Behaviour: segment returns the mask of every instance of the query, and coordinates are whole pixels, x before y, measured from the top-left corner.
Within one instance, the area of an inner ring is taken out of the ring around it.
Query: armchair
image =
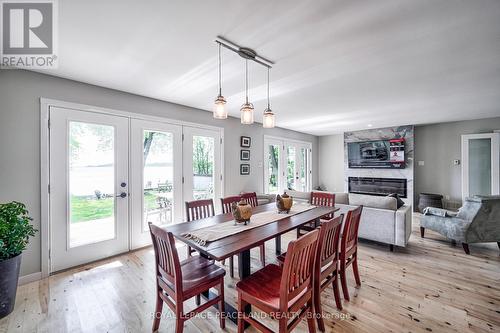
[[[497,242],[500,249],[500,196],[474,196],[476,197],[466,199],[464,204],[457,213],[450,212],[446,210],[437,208],[426,208],[420,222],[421,237],[424,238],[425,229],[429,229],[437,232],[449,239],[462,242],[463,248],[466,254],[470,254],[469,247],[469,243],[474,243]]]

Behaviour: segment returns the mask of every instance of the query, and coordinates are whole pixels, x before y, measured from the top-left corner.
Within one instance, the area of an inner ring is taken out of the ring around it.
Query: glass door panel
[[[266,193],[273,194],[279,194],[282,190],[281,185],[282,173],[281,169],[282,161],[281,163],[282,155],[282,143],[266,140],[265,143],[265,180],[264,189]]]
[[[469,142],[469,196],[480,195],[491,195],[491,146],[491,139],[484,138],[486,139],[471,139]]]
[[[193,185],[192,190],[194,200],[207,199],[214,198],[215,179],[214,174],[215,150],[214,151],[215,143],[215,137],[195,135],[192,136],[192,168]]]
[[[183,159],[184,201],[188,201],[213,198],[216,208],[219,204],[218,199],[222,196],[221,141],[221,133],[218,131],[185,126],[183,128]]]
[[[308,152],[307,148],[300,148],[300,152],[298,158],[298,164],[299,168],[298,175],[298,182],[297,186],[299,191],[307,191],[307,186],[308,184],[307,179],[308,171],[307,167],[308,163]]]
[[[115,158],[115,132],[113,126],[71,121],[69,125],[68,147],[69,169],[69,205],[70,209],[69,230],[69,247],[71,248],[115,238]]]
[[[182,174],[182,155],[181,138],[182,128],[179,126],[148,121],[133,119],[131,125],[132,132],[131,137],[131,198],[132,212],[131,247],[136,248],[148,245],[151,243],[148,222],[158,225],[166,225],[182,221],[182,186],[181,182]]]
[[[286,189],[295,190],[297,190],[296,183],[296,178],[298,179],[297,175],[296,160],[296,148],[293,146],[287,146],[287,151],[286,149],[287,157],[287,168]]]

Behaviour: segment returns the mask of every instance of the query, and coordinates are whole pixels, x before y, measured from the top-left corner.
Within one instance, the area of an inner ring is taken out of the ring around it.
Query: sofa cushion
[[[309,202],[311,194],[311,192],[307,192],[291,190],[285,190],[285,192],[295,200],[301,201],[305,201]]]
[[[395,211],[398,209],[397,202],[396,198],[391,197],[375,196],[366,195],[351,193],[349,193],[349,205],[354,206],[358,206],[362,205],[368,207],[382,209],[386,209]]]
[[[349,198],[348,193],[342,192],[334,192],[335,196],[335,203],[338,204],[343,204],[345,205],[349,204]]]

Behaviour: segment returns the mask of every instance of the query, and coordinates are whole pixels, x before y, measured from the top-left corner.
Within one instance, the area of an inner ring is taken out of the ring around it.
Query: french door
[[[151,244],[148,222],[158,225],[165,225],[180,222],[183,214],[182,203],[182,126],[142,120],[131,119],[131,171],[130,175],[131,187],[131,248],[138,248]]]
[[[50,123],[49,136],[49,182],[50,186],[49,205],[50,271],[54,272],[151,244],[148,225],[149,221],[160,226],[184,221],[184,201],[211,198],[215,201],[222,195],[221,171],[221,132],[217,131],[111,114],[68,109],[51,106],[49,112]]]
[[[496,195],[500,194],[500,173],[499,169],[500,159],[500,133],[485,133],[481,134],[462,135],[462,193],[463,199],[476,195]]]
[[[52,271],[56,271],[120,253],[129,250],[128,233],[128,153],[128,118],[60,108],[50,108],[50,184],[51,248],[50,252]]]
[[[271,137],[265,137],[264,144],[264,159],[265,163],[264,174],[264,187],[266,193],[283,193],[286,189],[290,189],[300,191],[311,191],[311,173],[312,167],[311,163],[312,147],[310,143],[289,140]]]
[[[217,199],[222,197],[221,147],[222,144],[220,132],[206,129],[184,126],[183,129],[183,163],[184,201],[189,201],[203,199],[213,199],[215,204],[218,205]]]

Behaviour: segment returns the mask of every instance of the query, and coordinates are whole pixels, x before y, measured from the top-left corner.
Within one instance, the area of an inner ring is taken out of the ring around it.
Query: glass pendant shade
[[[266,128],[274,128],[275,126],[275,116],[271,109],[267,109],[264,111],[263,118],[263,127]]]
[[[214,103],[213,113],[213,117],[217,119],[227,119],[228,115],[226,107],[226,101],[224,97],[220,95],[216,98],[216,99]]]
[[[246,103],[244,104],[243,104],[240,110],[241,112],[241,124],[253,124],[254,120],[254,108],[252,103]]]

